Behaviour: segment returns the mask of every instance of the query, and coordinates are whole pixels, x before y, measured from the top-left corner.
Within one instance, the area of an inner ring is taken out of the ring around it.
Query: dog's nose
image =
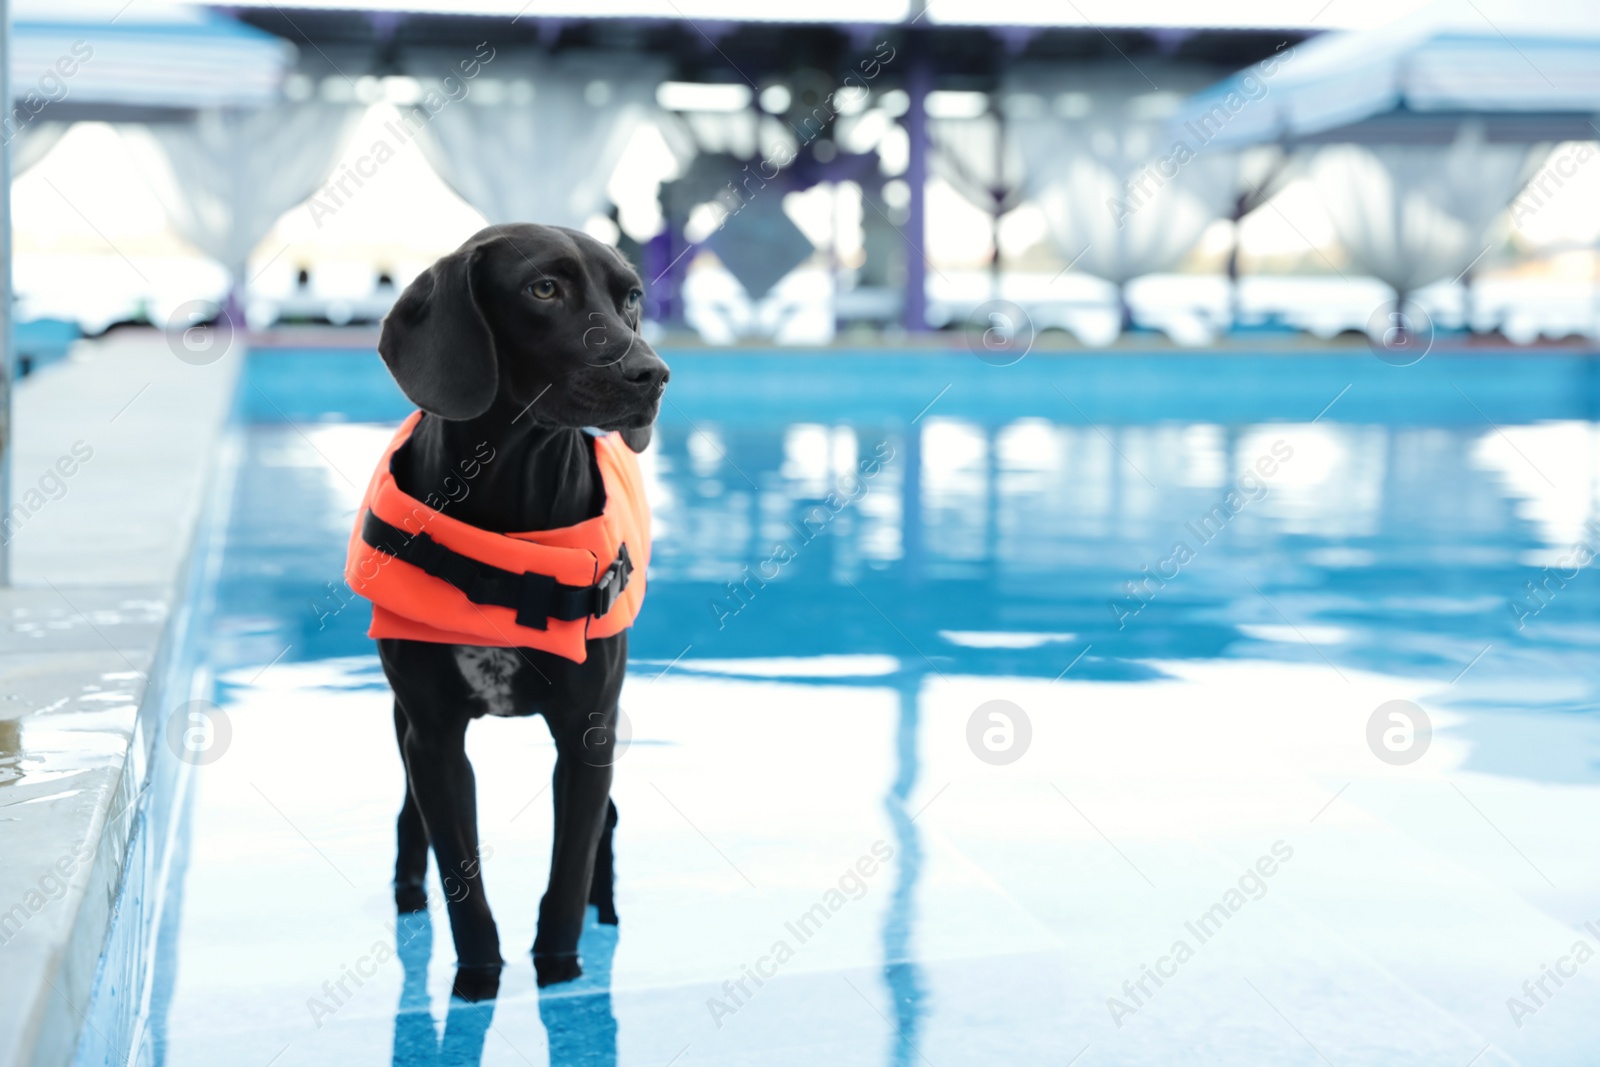
[[[644,388],[662,389],[670,379],[670,371],[667,365],[658,358],[642,364],[626,375],[626,380],[631,384]]]

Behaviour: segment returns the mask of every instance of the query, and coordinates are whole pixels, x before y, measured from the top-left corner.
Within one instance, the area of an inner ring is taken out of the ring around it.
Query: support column
[[[932,81],[931,71],[918,31],[907,32],[905,47],[908,66],[905,87],[910,102],[905,118],[909,142],[909,161],[905,179],[910,189],[909,215],[906,225],[906,235],[909,240],[902,324],[909,333],[926,332],[926,251],[925,201],[928,143],[925,104]]]
[[[12,454],[11,386],[14,363],[14,302],[12,289],[11,154],[14,114],[11,92],[9,53],[11,30],[8,0],[0,0],[0,91],[5,107],[0,125],[0,197],[0,518],[9,513]],[[11,585],[9,545],[0,537],[0,587]]]

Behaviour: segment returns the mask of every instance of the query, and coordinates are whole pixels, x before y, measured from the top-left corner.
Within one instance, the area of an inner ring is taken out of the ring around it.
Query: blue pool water
[[[1576,959],[1575,941],[1600,949],[1599,579],[1569,560],[1596,542],[1600,389],[1594,360],[1566,355],[1437,355],[1404,369],[1365,356],[1033,356],[1004,369],[951,353],[679,353],[655,445],[645,457],[658,538],[623,704],[633,735],[617,767],[619,927],[587,931],[581,982],[537,991],[527,953],[550,845],[550,742],[538,720],[480,721],[472,729],[486,880],[509,965],[496,1003],[451,1002],[452,957],[442,913],[395,927],[388,884],[402,777],[364,607],[340,582],[344,543],[372,463],[407,408],[372,353],[281,350],[250,357],[229,462],[232,491],[202,658],[232,728],[228,748],[189,780],[155,962],[142,1061],[175,1065],[738,1064],[1581,1064],[1600,1046],[1600,963]],[[1410,700],[1429,717],[1432,739],[1420,760],[1393,766],[1368,747],[1369,719],[1388,700]],[[975,711],[999,699],[1023,710],[1031,739],[1012,763],[987,762],[968,740]]]

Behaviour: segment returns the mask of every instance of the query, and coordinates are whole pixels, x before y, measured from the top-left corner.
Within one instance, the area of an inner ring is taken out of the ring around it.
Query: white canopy
[[[418,142],[432,167],[469,203],[494,224],[535,219],[576,228],[607,205],[606,183],[637,124],[655,110],[654,91],[667,74],[665,63],[644,57],[623,66],[602,56],[571,53],[552,58],[534,50],[504,49],[495,56],[491,75],[469,85],[464,101],[417,114]],[[454,58],[419,50],[406,55],[407,69],[420,78],[448,68]]]
[[[1406,295],[1432,282],[1461,277],[1485,255],[1496,240],[1492,226],[1549,148],[1519,144],[1486,144],[1481,123],[1468,121],[1452,145],[1332,145],[1316,149],[1309,169],[1328,217],[1355,266]]]
[[[1326,36],[1299,45],[1269,73],[1252,67],[1190,98],[1169,124],[1174,137],[1209,117],[1208,144],[1221,147],[1316,138],[1338,141],[1373,140],[1341,128],[1399,111],[1412,118],[1477,113],[1527,116],[1561,114],[1573,117],[1571,137],[1583,136],[1577,126],[1600,109],[1600,5],[1591,0],[1439,0],[1421,11],[1379,29]],[[1493,126],[1491,140],[1545,141],[1563,135],[1537,123],[1519,122]],[[1404,141],[1409,135],[1395,128],[1377,140]],[[1452,140],[1453,128],[1440,139]]]
[[[1205,151],[1174,157],[1162,135],[1165,118],[1181,99],[1178,91],[1204,83],[1208,70],[1170,63],[1161,71],[1162,90],[1155,91],[1137,70],[1120,63],[1014,64],[1007,74],[1004,91],[1007,119],[1024,162],[1024,189],[1043,209],[1059,254],[1079,269],[1120,285],[1137,276],[1172,269],[1192,248],[1208,225],[1231,209],[1252,161],[1239,152]]]
[[[266,109],[213,108],[199,111],[192,121],[124,127],[125,137],[153,137],[169,165],[171,182],[155,181],[153,187],[175,229],[195,247],[227,268],[234,285],[242,289],[248,280],[247,259],[283,213],[308,198],[326,179],[362,109],[354,106],[313,100],[300,102],[285,101]]]

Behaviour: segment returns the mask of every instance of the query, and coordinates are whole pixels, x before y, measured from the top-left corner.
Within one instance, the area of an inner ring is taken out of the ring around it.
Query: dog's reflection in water
[[[403,986],[395,1018],[392,1058],[393,1067],[474,1067],[481,1063],[486,1036],[492,1024],[495,1003],[492,999],[473,1003],[450,997],[442,1036],[436,1029],[427,987],[428,967],[433,945],[431,918],[426,911],[400,915],[396,927],[397,954],[404,970]]]
[[[598,923],[594,906],[587,908],[585,925],[580,942],[584,973],[578,980],[539,989],[539,1012],[547,1033],[550,1067],[615,1067],[617,1060],[617,1024],[613,1013],[610,987],[612,966],[618,935],[618,925]]]
[[[442,1034],[436,1025],[427,988],[427,972],[434,942],[430,915],[426,911],[399,916],[396,928],[397,954],[404,969],[404,981],[395,1018],[392,1067],[477,1067],[481,1063],[487,1035],[493,1024],[495,1000],[469,1002],[450,996]],[[539,1014],[547,1033],[550,1067],[616,1067],[617,1029],[610,996],[611,967],[617,941],[617,926],[596,923],[592,907],[580,943],[586,973],[579,980],[547,987],[539,991]]]

